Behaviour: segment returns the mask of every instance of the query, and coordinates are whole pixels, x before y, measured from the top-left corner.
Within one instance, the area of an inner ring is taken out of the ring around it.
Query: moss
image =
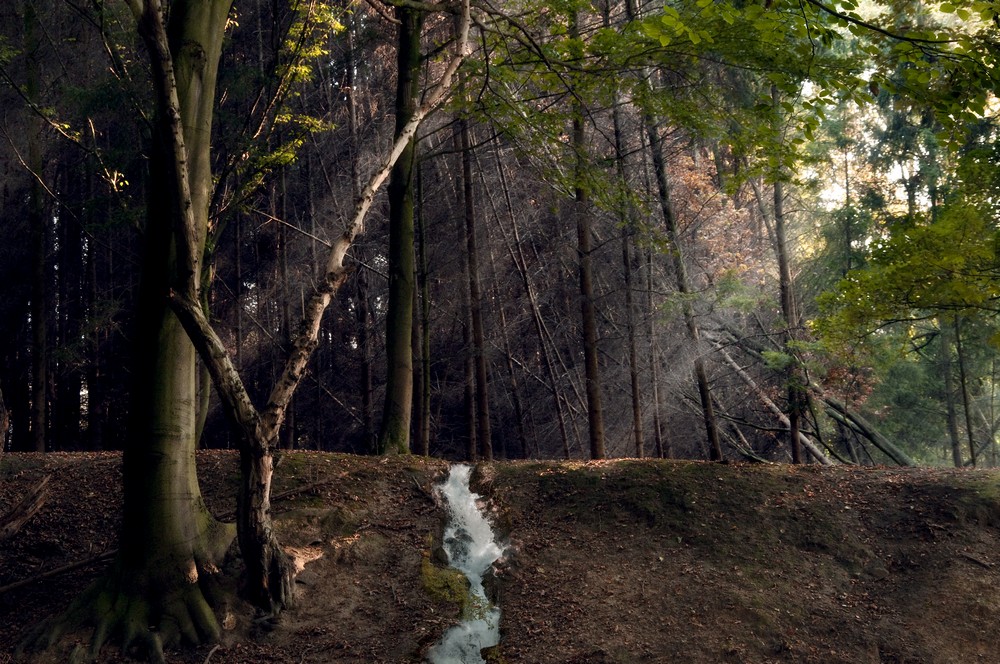
[[[321,517],[319,525],[323,533],[330,536],[344,536],[354,534],[362,521],[362,511],[341,506],[337,506],[325,511]]]
[[[983,526],[1000,527],[1000,484],[995,476],[991,474],[987,477],[978,476],[963,486],[955,486],[952,495],[957,494],[952,510],[954,519],[962,524],[973,523]]]
[[[455,605],[461,613],[466,610],[469,599],[469,586],[468,581],[462,573],[456,569],[440,567],[432,563],[430,552],[426,551],[422,553],[421,570],[421,582],[426,593],[436,602]]]

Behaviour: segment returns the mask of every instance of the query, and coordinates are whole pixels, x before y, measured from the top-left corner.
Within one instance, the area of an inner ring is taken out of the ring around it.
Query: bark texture
[[[409,453],[413,388],[412,326],[415,265],[414,244],[414,168],[416,156],[416,140],[411,138],[393,167],[388,189],[389,201],[389,294],[386,323],[387,381],[385,402],[377,446],[380,453]],[[423,11],[400,6],[395,13],[400,22],[397,58],[396,123],[395,137],[399,137],[417,109],[418,80],[421,62],[420,41]]]

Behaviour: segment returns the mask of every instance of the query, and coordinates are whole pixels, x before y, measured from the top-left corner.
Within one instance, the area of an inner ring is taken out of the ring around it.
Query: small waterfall
[[[496,542],[491,528],[477,502],[480,496],[470,491],[469,484],[471,465],[453,465],[447,480],[438,487],[447,502],[449,520],[445,529],[443,547],[447,553],[450,565],[464,573],[470,583],[469,598],[461,623],[450,628],[429,652],[428,657],[430,664],[484,664],[480,650],[499,644],[500,609],[487,598],[483,583],[483,576],[503,553],[503,549]]]

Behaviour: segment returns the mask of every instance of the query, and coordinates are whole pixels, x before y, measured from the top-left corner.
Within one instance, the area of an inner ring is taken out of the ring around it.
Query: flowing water
[[[447,553],[450,565],[464,573],[470,582],[469,597],[462,621],[445,632],[440,642],[430,650],[428,657],[431,664],[484,664],[480,649],[498,645],[500,609],[489,601],[483,586],[483,576],[503,553],[502,547],[497,544],[491,528],[478,504],[479,495],[471,492],[469,485],[471,465],[453,465],[448,478],[439,488],[447,503],[449,519],[445,529],[443,547]]]

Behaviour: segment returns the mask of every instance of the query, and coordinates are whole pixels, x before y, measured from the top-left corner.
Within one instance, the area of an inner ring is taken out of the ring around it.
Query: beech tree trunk
[[[121,635],[124,649],[136,645],[152,659],[162,661],[162,646],[184,641],[195,644],[219,638],[219,625],[203,591],[233,537],[233,528],[215,520],[204,505],[196,475],[197,373],[195,350],[178,318],[168,308],[168,293],[174,287],[189,287],[194,305],[199,308],[198,289],[212,179],[209,154],[216,74],[231,0],[176,0],[171,4],[169,25],[165,27],[160,2],[129,2],[148,49],[153,70],[157,114],[149,164],[148,199],[142,271],[135,328],[130,418],[123,458],[124,496],[121,544],[115,564],[109,574],[75,602],[59,626],[72,628],[85,624],[94,624],[93,655],[110,635]]]
[[[413,391],[413,371],[412,342],[414,273],[414,167],[416,159],[416,138],[410,141],[393,167],[388,190],[389,206],[389,293],[386,320],[387,379],[385,400],[377,446],[379,453],[407,453],[410,449],[410,431]],[[400,22],[397,57],[396,137],[417,111],[418,80],[421,64],[420,39],[423,20],[423,10],[400,6],[395,11]]]

